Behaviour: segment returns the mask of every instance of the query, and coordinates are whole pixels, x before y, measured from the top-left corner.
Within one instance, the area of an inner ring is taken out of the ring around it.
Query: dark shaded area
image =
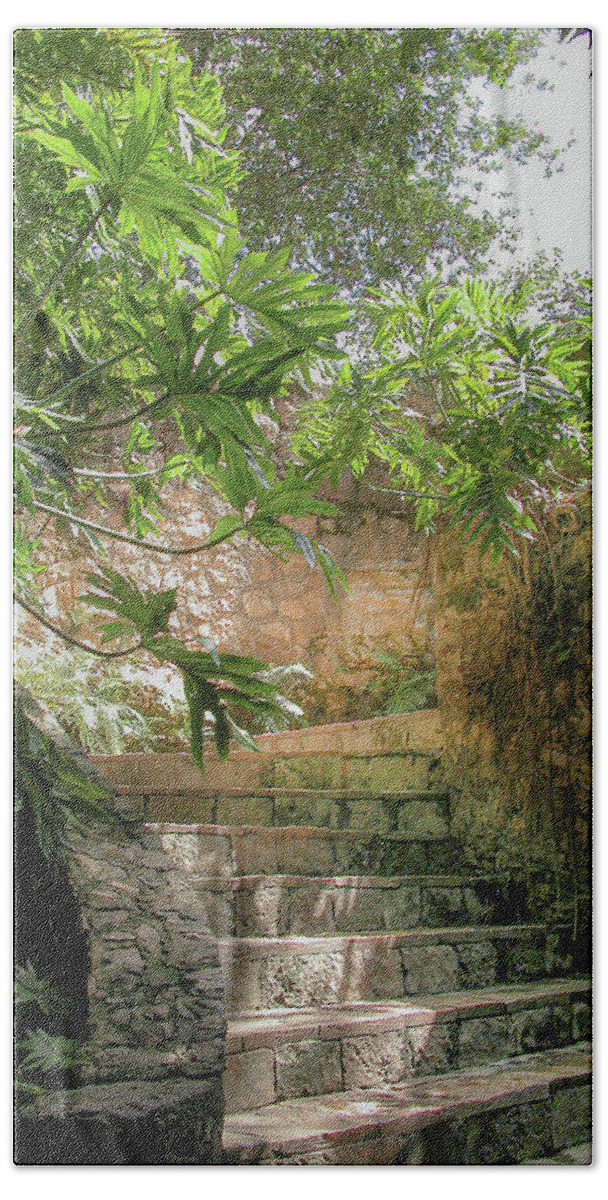
[[[80,1041],[88,1040],[88,997],[87,993],[88,955],[87,937],[81,926],[79,909],[69,881],[65,864],[59,860],[47,860],[40,849],[30,806],[25,804],[15,818],[15,966],[24,966],[30,961],[39,977],[50,977],[52,984],[65,998],[65,1009],[54,1008],[45,1016],[33,1005],[16,1005],[16,1023],[18,1036],[34,1022],[53,1034],[59,1034]]]
[[[215,1080],[144,1083],[138,1081],[125,1084],[89,1086],[72,1092],[56,1094],[41,1105],[44,1111],[35,1113],[33,1107],[22,1114],[16,1128],[15,1160],[18,1165],[209,1165],[221,1162],[219,1135],[222,1112],[221,1081]],[[72,1111],[60,1116],[65,1105]]]

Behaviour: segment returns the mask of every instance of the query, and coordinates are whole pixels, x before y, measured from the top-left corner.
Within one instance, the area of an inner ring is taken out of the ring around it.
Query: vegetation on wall
[[[452,789],[454,825],[475,870],[497,869],[531,883],[531,894],[539,919],[552,910],[555,915],[572,919],[575,936],[588,930],[590,885],[591,789],[591,603],[590,586],[591,555],[589,506],[566,502],[547,506],[542,515],[544,538],[525,552],[518,571],[494,567],[459,547],[453,537],[440,539],[435,582],[436,601],[441,614],[437,650],[443,662],[439,693],[444,728],[446,778]]]
[[[198,553],[238,535],[254,539],[280,557],[295,553],[320,566],[332,589],[341,576],[325,548],[291,528],[294,517],[333,513],[334,506],[317,498],[319,474],[294,460],[279,477],[259,421],[294,368],[307,378],[337,351],[334,336],[348,324],[348,310],[308,273],[288,270],[289,249],[249,254],[238,235],[230,196],[239,174],[236,156],[226,149],[220,86],[207,73],[192,77],[190,65],[171,38],[140,37],[132,31],[79,31],[84,73],[78,59],[66,62],[65,30],[23,30],[16,35],[16,153],[17,173],[16,306],[16,493],[17,603],[77,648],[111,660],[144,649],[181,669],[189,708],[193,752],[200,761],[204,723],[212,724],[219,753],[225,756],[231,735],[249,745],[251,740],[227,709],[269,713],[277,722],[288,707],[263,675],[267,665],[259,659],[219,656],[211,638],[202,650],[183,646],[166,629],[176,603],[176,592],[139,591],[133,582],[107,566],[108,549],[115,540],[139,547],[142,553],[174,557]],[[43,612],[36,594],[39,531],[51,519],[62,536],[84,539],[101,561],[87,602],[106,614],[100,637],[116,644],[110,652],[71,637]],[[232,508],[202,544],[161,543],[155,535],[160,511],[159,487],[170,477],[202,476]],[[106,469],[108,431],[126,431],[119,469]],[[122,486],[122,524],[103,518],[117,480]],[[158,436],[161,422],[173,423],[181,447],[177,454]],[[121,69],[108,70],[108,41],[116,44]]]

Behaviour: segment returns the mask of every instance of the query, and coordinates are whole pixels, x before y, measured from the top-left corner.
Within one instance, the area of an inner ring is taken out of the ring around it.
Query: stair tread
[[[358,875],[352,874],[326,875],[268,874],[257,873],[250,875],[235,875],[229,878],[219,875],[196,875],[197,886],[237,890],[242,887],[263,883],[268,886],[289,887],[330,884],[338,888],[358,887],[363,888],[378,888],[393,890],[401,886],[449,888],[454,887],[471,887],[481,884],[504,884],[508,882],[503,875],[477,875],[439,874],[435,875],[413,874],[384,876],[380,875]]]
[[[554,981],[418,996],[409,1000],[355,1001],[333,1007],[300,1009],[268,1009],[242,1013],[228,1021],[226,1049],[230,1053],[290,1041],[313,1034],[329,1038],[346,1027],[358,1035],[410,1025],[430,1024],[458,1016],[472,1017],[497,1014],[578,995],[588,995],[592,982],[587,978],[578,980],[566,979]]]
[[[586,1044],[561,1050],[555,1050],[504,1061],[490,1066],[438,1076],[427,1076],[414,1081],[378,1089],[363,1089],[281,1101],[263,1108],[229,1114],[224,1118],[223,1145],[225,1152],[254,1152],[267,1148],[294,1154],[384,1134],[405,1134],[446,1118],[473,1111],[485,1111],[531,1100],[548,1099],[553,1089],[561,1083],[587,1080],[590,1072],[590,1056]]]
[[[400,842],[418,840],[409,834],[396,831],[379,832],[372,830],[306,825],[216,825],[208,823],[166,823],[145,822],[143,828],[162,835],[173,833],[201,834],[212,836],[255,836],[275,839],[282,834],[297,835],[301,837],[317,836],[328,840],[338,837],[354,840],[358,839]],[[441,837],[418,839],[428,841],[455,841],[449,834]]]
[[[290,934],[279,936],[244,936],[217,939],[221,950],[232,946],[236,951],[249,949],[270,954],[277,949],[293,949],[297,951],[329,952],[343,948],[346,943],[372,943],[421,942],[426,945],[446,941],[474,942],[497,938],[522,938],[556,931],[567,926],[551,926],[541,923],[521,923],[512,925],[456,926],[399,930],[359,932],[301,934]]]

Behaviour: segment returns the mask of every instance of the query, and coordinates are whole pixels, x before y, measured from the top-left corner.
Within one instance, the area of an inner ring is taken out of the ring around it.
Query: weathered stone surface
[[[508,1029],[506,1016],[464,1020],[460,1024],[459,1051],[458,1056],[459,1068],[465,1068],[491,1062],[497,1062],[507,1056],[509,1051],[508,1040]]]
[[[553,1147],[557,1150],[570,1146],[591,1141],[592,1098],[590,1085],[561,1088],[552,1098],[552,1127]]]
[[[408,1049],[405,1036],[402,1032],[394,1031],[372,1036],[356,1037],[343,1039],[344,1088],[370,1088],[400,1082],[408,1075],[410,1068]]]
[[[458,957],[462,981],[462,985],[467,988],[481,988],[491,986],[496,982],[498,958],[496,948],[489,942],[485,941],[468,945],[462,944],[458,945]]]
[[[342,1072],[339,1043],[308,1041],[278,1045],[276,1052],[276,1094],[278,1101],[292,1097],[317,1095],[339,1091],[342,1086]]]
[[[227,1057],[223,1078],[224,1103],[226,1112],[245,1111],[268,1104],[274,1103],[275,1095],[274,1055],[272,1049],[258,1049]]]
[[[583,1002],[575,1002],[572,1007],[572,1038],[573,1042],[590,1040],[592,1035],[592,1013],[590,1004]]]
[[[406,1032],[412,1074],[421,1076],[443,1074],[453,1069],[457,1061],[457,1028],[455,1023],[431,1023],[424,1025],[409,1027]]]
[[[338,952],[296,955],[287,959],[273,955],[260,964],[260,993],[262,1007],[284,1006],[297,1008],[337,1003],[342,990],[344,970],[343,956]]]
[[[453,946],[414,946],[401,949],[401,957],[404,980],[403,986],[404,990],[401,994],[412,995],[456,990],[460,983],[459,959]]]

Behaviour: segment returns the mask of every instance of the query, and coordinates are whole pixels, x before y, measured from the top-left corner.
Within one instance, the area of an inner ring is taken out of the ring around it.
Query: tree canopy
[[[501,82],[534,48],[534,35],[522,31],[394,30],[202,31],[177,37],[154,30],[21,30],[16,34],[16,414],[16,558],[18,603],[69,643],[109,660],[142,650],[181,671],[190,711],[193,752],[200,763],[204,724],[212,725],[218,750],[225,756],[230,738],[254,744],[235,717],[241,710],[279,720],[289,710],[263,660],[218,652],[211,637],[185,644],[169,630],[179,594],[143,589],[108,564],[116,540],[168,558],[204,553],[225,540],[247,536],[281,557],[296,553],[321,569],[332,591],[343,579],[325,546],[294,528],[296,518],[336,513],[320,489],[347,468],[360,475],[374,459],[389,467],[390,487],[415,503],[418,523],[431,531],[441,518],[491,554],[512,553],[541,532],[543,504],[570,504],[587,484],[589,464],[589,319],[582,307],[566,325],[558,312],[545,316],[525,278],[502,290],[476,278],[450,287],[429,272],[416,288],[410,277],[435,255],[477,256],[491,232],[453,192],[467,154],[488,170],[499,145],[519,154],[535,148],[519,127],[484,127],[474,102],[466,125],[458,124],[468,80],[485,76]],[[65,539],[85,540],[98,559],[83,601],[103,615],[98,644],[83,643],[48,619],[37,592],[40,528],[50,520]],[[204,480],[228,507],[203,543],[158,540],[162,488],[173,477]],[[286,463],[276,464],[262,422],[295,378],[312,393]],[[336,283],[369,292],[357,305],[357,341],[347,354],[340,337],[353,326],[353,310],[336,297]],[[233,124],[229,130],[219,79],[202,62],[215,65],[227,92]],[[291,262],[313,261],[333,283]],[[247,101],[238,136],[233,120]],[[330,390],[318,388],[319,378],[334,379]],[[183,52],[189,36],[196,64]],[[108,438],[117,463],[108,469]]]
[[[279,716],[285,707],[261,660],[219,654],[210,639],[203,649],[189,649],[168,631],[168,620],[177,603],[176,592],[146,593],[108,565],[108,547],[116,540],[136,545],[145,554],[175,556],[201,553],[223,540],[246,534],[281,556],[295,552],[320,565],[332,589],[341,575],[324,547],[292,529],[293,518],[335,510],[316,496],[320,475],[293,461],[279,475],[259,421],[296,367],[304,378],[338,352],[334,336],[348,324],[348,310],[308,273],[288,269],[289,247],[248,254],[238,234],[230,193],[238,170],[235,153],[224,149],[223,105],[218,81],[203,72],[195,78],[172,38],[141,37],[130,31],[77,31],[85,69],[77,83],[78,63],[65,64],[65,30],[36,30],[17,33],[16,144],[17,222],[16,255],[16,549],[19,604],[65,638],[42,611],[36,596],[37,527],[50,516],[66,537],[86,538],[100,560],[86,602],[105,613],[100,640],[116,642],[114,651],[83,647],[114,658],[141,648],[182,671],[191,718],[193,752],[200,762],[202,724],[212,722],[219,753],[226,755],[230,735],[250,745],[252,741],[231,716],[228,706]],[[160,510],[159,488],[172,476],[204,478],[231,506],[203,544],[193,545],[159,543],[155,533]],[[103,516],[117,479],[126,489],[122,528]],[[121,469],[108,471],[105,457],[109,430],[122,456]],[[175,428],[174,439],[158,436],[167,422]]]
[[[522,161],[534,153],[553,158],[542,133],[526,128],[523,120],[485,114],[472,86],[488,81],[506,86],[516,66],[534,56],[541,31],[516,29],[313,29],[178,30],[179,40],[200,68],[213,70],[221,80],[226,101],[230,144],[239,148],[242,168],[238,200],[240,228],[252,249],[293,242],[297,262],[314,267],[325,278],[356,293],[370,283],[422,276],[430,263],[456,262],[477,266],[493,239],[513,224],[505,212],[493,217],[483,207],[482,185],[488,187],[490,173],[508,157]]]

